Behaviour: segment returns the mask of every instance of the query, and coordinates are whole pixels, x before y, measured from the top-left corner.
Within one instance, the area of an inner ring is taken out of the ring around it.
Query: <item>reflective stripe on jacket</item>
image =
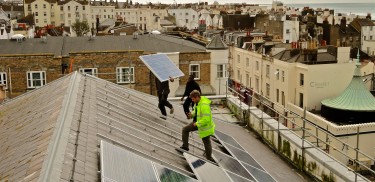
[[[197,113],[197,120],[196,124],[198,129],[198,131],[200,138],[203,138],[214,134],[215,125],[212,119],[212,115],[210,106],[211,102],[209,99],[204,96],[201,96],[200,100],[197,104],[195,108],[195,111],[197,111],[192,113]]]

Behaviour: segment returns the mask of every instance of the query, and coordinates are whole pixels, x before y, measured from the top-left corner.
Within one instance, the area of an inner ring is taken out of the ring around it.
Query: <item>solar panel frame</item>
[[[170,60],[166,54],[153,54],[151,55],[146,55],[138,57],[142,60],[142,61],[151,71],[158,79],[162,82],[169,80],[169,77],[176,78],[184,76],[184,73]]]
[[[221,168],[209,162],[207,162],[197,157],[192,155],[185,152],[183,155],[189,164],[189,165],[194,172],[199,181],[209,181],[222,182],[226,182],[231,181],[231,179],[225,171]]]

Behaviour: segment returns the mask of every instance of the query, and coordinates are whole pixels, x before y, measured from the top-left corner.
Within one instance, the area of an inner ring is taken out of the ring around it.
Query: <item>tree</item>
[[[72,26],[73,31],[76,32],[77,36],[79,37],[89,32],[90,30],[90,28],[87,22],[88,21],[82,21],[82,22],[78,20],[76,20],[76,21]]]

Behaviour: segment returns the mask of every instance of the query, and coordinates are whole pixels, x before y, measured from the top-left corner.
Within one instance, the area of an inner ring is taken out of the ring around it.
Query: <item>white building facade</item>
[[[189,30],[195,29],[198,28],[198,22],[199,16],[198,12],[191,8],[187,8],[189,9],[169,9],[168,12],[170,15],[174,16],[176,21],[176,25],[179,27],[185,27]]]

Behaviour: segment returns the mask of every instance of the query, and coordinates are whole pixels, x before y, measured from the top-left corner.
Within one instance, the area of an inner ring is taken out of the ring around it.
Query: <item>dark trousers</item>
[[[183,147],[187,149],[189,148],[189,144],[188,142],[189,138],[189,134],[191,131],[195,131],[198,130],[197,126],[194,126],[194,122],[193,122],[183,127],[182,131],[182,135]],[[206,157],[208,160],[212,160],[212,148],[211,143],[210,136],[209,136],[202,138],[202,140],[204,145],[206,156]]]
[[[187,113],[191,112],[190,111],[189,107],[192,106],[193,107],[192,103],[192,99],[190,97],[186,97],[188,98],[184,101],[183,106],[184,112],[187,116]]]
[[[171,109],[172,108],[174,107],[168,102],[170,101],[167,101],[168,95],[163,94],[159,93],[158,94],[159,103],[158,106],[162,114],[162,115],[166,116],[167,115],[166,111],[165,106]]]

